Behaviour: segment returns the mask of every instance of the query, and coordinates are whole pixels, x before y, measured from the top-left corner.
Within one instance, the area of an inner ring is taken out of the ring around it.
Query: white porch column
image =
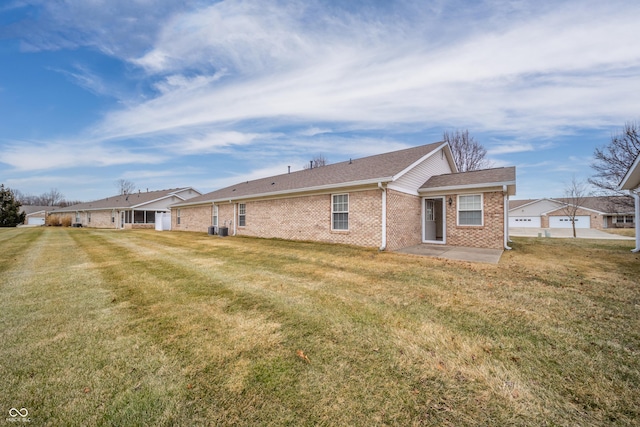
[[[631,252],[640,252],[640,196],[637,191],[640,191],[640,188],[637,189],[631,192],[632,196],[633,194],[635,209],[635,214],[634,221],[635,225],[636,243],[636,247]]]

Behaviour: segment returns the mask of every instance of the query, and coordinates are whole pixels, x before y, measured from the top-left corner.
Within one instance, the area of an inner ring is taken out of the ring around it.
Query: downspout
[[[635,225],[636,243],[636,247],[631,251],[635,253],[640,252],[640,195],[637,190],[630,190],[630,194],[634,197],[635,211],[635,215],[634,219]]]
[[[379,249],[381,251],[385,251],[387,244],[386,233],[387,235],[387,226],[386,222],[387,216],[387,192],[386,188],[382,185],[382,181],[378,183],[378,188],[382,190],[382,202],[381,235],[381,245]]]
[[[504,210],[504,249],[509,250],[513,249],[508,245],[509,239],[509,222],[508,224],[509,218],[508,212],[509,202],[509,197],[507,189],[507,185],[503,185]]]
[[[237,234],[237,212],[236,214],[237,203],[234,203],[233,205],[234,209],[233,224],[234,234],[232,235],[236,236]]]

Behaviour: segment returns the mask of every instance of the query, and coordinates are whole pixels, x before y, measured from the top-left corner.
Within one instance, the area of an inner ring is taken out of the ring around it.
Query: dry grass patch
[[[219,238],[197,233],[128,232],[50,228],[0,232],[0,245],[21,254],[19,264],[0,254],[0,269],[5,275],[0,319],[6,346],[0,350],[2,389],[10,392],[0,397],[0,407],[26,406],[35,420],[51,424],[100,425],[104,424],[313,425],[630,425],[640,420],[640,364],[638,357],[640,349],[640,256],[629,252],[634,242],[515,238],[513,251],[505,253],[499,265],[470,264],[335,245],[242,238]]]

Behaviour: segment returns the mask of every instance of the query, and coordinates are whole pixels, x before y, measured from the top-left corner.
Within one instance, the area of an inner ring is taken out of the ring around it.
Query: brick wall
[[[204,205],[188,207],[183,207],[179,208],[180,216],[180,224],[177,223],[178,208],[171,209],[171,214],[172,230],[183,231],[195,231],[208,232],[208,227],[211,226],[212,220],[212,204]]]
[[[381,190],[369,190],[363,191],[349,192],[349,231],[331,231],[331,214],[332,194],[326,194],[246,202],[246,226],[237,228],[238,235],[243,235],[267,238],[280,238],[292,240],[303,240],[350,244],[368,247],[379,247],[381,243]],[[232,219],[233,207],[223,203],[219,208],[219,225]],[[238,208],[234,223],[237,223]],[[230,235],[233,231],[233,226],[230,226]],[[347,194],[340,192],[334,194]]]
[[[484,219],[483,226],[457,226],[457,195],[454,194],[445,196],[445,200],[448,200],[450,196],[454,203],[450,206],[446,202],[446,244],[454,246],[460,246],[504,249],[504,200],[502,192],[492,192],[490,193],[483,193],[483,211]]]
[[[111,223],[111,210],[105,210],[103,211],[79,212],[79,220],[83,227],[100,228],[116,228],[119,220],[119,214],[116,214],[115,223]],[[76,222],[76,213],[50,213],[47,219],[47,224],[57,224],[57,222],[65,218],[72,223]]]
[[[420,244],[422,240],[421,207],[421,197],[407,194],[392,190],[387,190],[387,250],[396,250],[401,248]]]
[[[94,211],[90,212],[90,217],[91,221],[88,220],[89,216],[89,212],[81,213],[80,215],[82,224],[86,227],[99,228],[116,228],[117,222],[119,218],[117,213],[115,219],[116,223],[111,223],[111,218],[112,210],[107,211]]]

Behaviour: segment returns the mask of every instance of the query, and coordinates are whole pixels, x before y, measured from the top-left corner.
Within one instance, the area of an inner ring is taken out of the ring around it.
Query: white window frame
[[[246,203],[239,203],[238,206],[238,227],[246,227]]]
[[[218,205],[213,205],[212,225],[212,226],[217,227],[218,225]]]
[[[350,224],[349,223],[349,193],[343,193],[339,194],[332,194],[331,199],[331,231],[338,231],[342,232],[349,231]],[[336,215],[346,215],[346,228],[336,228]],[[340,202],[336,202],[336,197],[346,197],[346,210],[336,210],[336,205],[345,205],[344,201]]]
[[[457,225],[463,227],[480,227],[484,226],[484,205],[483,194],[481,193],[479,194],[465,194],[457,196]],[[467,197],[480,197],[480,224],[460,224],[460,212],[477,212],[479,209],[461,209],[462,206],[461,199]]]
[[[176,224],[179,225],[181,224],[181,210],[179,207],[177,210],[176,220]]]

